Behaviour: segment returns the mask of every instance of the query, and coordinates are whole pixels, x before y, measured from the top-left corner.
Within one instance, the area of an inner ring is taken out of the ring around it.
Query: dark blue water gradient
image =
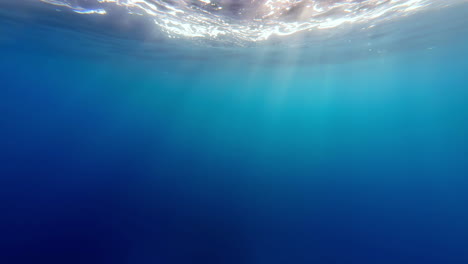
[[[460,29],[440,32],[408,48],[404,39],[398,40],[401,49],[385,55],[353,58],[338,61],[336,54],[326,60],[295,64],[301,56],[292,51],[254,63],[229,55],[218,60],[205,61],[195,47],[189,52],[157,46],[169,56],[158,60],[144,60],[130,52],[114,52],[102,41],[92,41],[92,34],[15,22],[16,27],[2,27],[0,62],[0,263],[123,263],[128,264],[165,263],[361,263],[399,264],[406,263],[468,263],[468,140],[467,39]]]

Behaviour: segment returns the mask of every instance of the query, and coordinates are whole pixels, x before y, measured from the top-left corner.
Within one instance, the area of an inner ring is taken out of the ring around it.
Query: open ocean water
[[[468,264],[468,1],[462,0],[41,0],[0,0],[0,264],[315,264]]]

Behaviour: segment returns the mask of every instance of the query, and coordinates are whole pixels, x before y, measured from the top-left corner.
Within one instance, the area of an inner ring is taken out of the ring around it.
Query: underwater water
[[[461,264],[468,263],[468,7],[467,1],[407,0],[243,0],[198,1],[128,0],[0,0],[0,263],[202,264],[313,264]]]

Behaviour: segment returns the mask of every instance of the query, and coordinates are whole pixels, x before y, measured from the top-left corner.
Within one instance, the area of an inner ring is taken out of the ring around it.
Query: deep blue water
[[[387,46],[388,53],[371,55],[358,50],[330,51],[311,56],[308,46],[296,49],[286,48],[279,53],[261,47],[251,52],[241,47],[224,50],[186,42],[182,45],[145,43],[137,35],[125,40],[117,33],[108,35],[94,29],[97,22],[66,14],[42,21],[42,13],[4,4],[0,19],[0,263],[127,264],[229,263],[242,264],[355,264],[468,264],[468,33],[466,27],[467,4],[426,17],[434,24],[424,24],[419,34],[401,35]]]

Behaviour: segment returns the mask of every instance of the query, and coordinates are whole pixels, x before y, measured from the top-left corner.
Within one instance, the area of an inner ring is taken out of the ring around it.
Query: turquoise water
[[[466,28],[468,9],[466,3],[385,20],[362,32],[362,24],[344,24],[347,33],[322,33],[315,42],[296,34],[263,42],[241,39],[219,40],[148,34],[148,24],[126,16],[111,17],[77,14],[59,6],[43,3],[4,1],[0,7],[0,263],[123,263],[127,264],[218,263],[319,263],[399,264],[406,263],[468,263],[468,88],[468,41]]]

